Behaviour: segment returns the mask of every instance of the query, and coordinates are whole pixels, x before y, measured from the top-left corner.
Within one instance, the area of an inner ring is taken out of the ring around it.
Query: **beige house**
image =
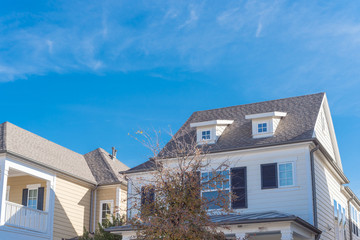
[[[119,173],[129,168],[116,158],[116,150],[111,154],[100,148],[83,155],[70,150],[5,121],[0,127],[0,239],[69,239],[82,234],[84,228],[94,231],[98,224],[111,214],[126,214],[127,183]]]

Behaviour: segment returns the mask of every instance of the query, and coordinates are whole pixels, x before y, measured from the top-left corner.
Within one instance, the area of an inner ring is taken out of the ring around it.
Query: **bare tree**
[[[138,131],[133,137],[151,150],[153,155],[149,163],[152,172],[146,176],[129,179],[133,187],[132,203],[131,210],[137,213],[129,221],[137,230],[137,239],[151,240],[156,239],[173,240],[188,239],[195,240],[206,239],[210,240],[225,239],[224,233],[218,230],[218,226],[212,222],[207,210],[211,208],[220,209],[222,213],[230,212],[230,199],[235,198],[229,191],[229,168],[226,160],[214,165],[208,157],[209,146],[204,142],[204,144],[198,144],[193,132],[177,133],[176,137],[170,134],[171,139],[165,147],[161,149],[160,138],[160,132],[154,131],[154,135],[143,131]],[[212,190],[209,197],[201,197],[201,191]]]

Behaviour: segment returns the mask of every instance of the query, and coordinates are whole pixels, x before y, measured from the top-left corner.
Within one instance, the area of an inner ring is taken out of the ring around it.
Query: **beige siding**
[[[330,171],[328,167],[326,167],[325,162],[326,161],[322,155],[316,153],[315,162],[315,168],[316,184],[317,198],[318,220],[318,228],[322,231],[321,240],[330,239],[339,239],[337,236],[338,226],[337,219],[335,222],[333,200],[335,199],[339,204],[346,209],[346,216],[348,220],[347,199],[341,191],[341,187],[340,183]],[[346,230],[348,240],[349,238],[349,226],[347,223]]]
[[[101,207],[100,202],[104,200],[108,200],[113,201],[113,211],[114,213],[120,211],[121,216],[126,214],[126,204],[127,192],[126,187],[117,185],[110,185],[112,186],[107,186],[101,187],[97,189],[96,198],[96,223],[99,223],[101,211]],[[120,192],[121,200],[120,198],[116,196],[117,192],[117,188],[120,188],[121,194]],[[119,207],[120,204],[120,209]]]
[[[63,238],[72,238],[79,235],[82,235],[83,231],[83,228],[89,229],[90,219],[90,208],[91,192],[91,188],[81,184],[62,177],[57,177],[56,181],[55,194],[54,222],[54,234],[53,239],[59,240]]]
[[[42,188],[43,187],[45,188],[44,199],[44,209],[46,205],[46,181],[42,179],[38,178],[28,175],[24,176],[10,177],[8,179],[7,185],[10,186],[9,199],[10,202],[13,202],[18,204],[22,204],[22,195],[23,189],[27,188],[27,185],[34,184],[40,184]]]

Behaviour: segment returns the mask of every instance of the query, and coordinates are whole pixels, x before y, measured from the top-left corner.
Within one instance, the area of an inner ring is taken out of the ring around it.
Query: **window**
[[[275,163],[271,164],[265,164],[261,165],[261,173],[262,189],[278,188],[277,173],[277,164]]]
[[[291,163],[287,163],[283,164],[279,164],[279,186],[281,187],[286,186],[290,186],[294,185],[293,178],[293,164]]]
[[[207,201],[209,209],[220,209],[225,204],[229,204],[229,171],[228,170],[224,171],[216,171],[214,176],[214,172],[203,172],[201,176],[202,188],[202,197]]]
[[[351,212],[352,228],[353,232],[357,237],[359,233],[358,226],[358,213],[356,209],[352,206],[351,207]]]
[[[210,130],[205,130],[207,131],[202,131],[202,140],[210,140],[211,139],[211,135]]]
[[[247,184],[246,167],[239,167],[237,168],[232,168],[231,171],[231,188],[232,196],[231,207],[234,209],[246,208],[247,206]]]
[[[102,200],[104,201],[100,201],[100,218],[99,220],[101,224],[105,223],[105,221],[109,221],[111,220],[111,216],[113,212],[113,201],[111,200]]]
[[[29,189],[28,194],[28,198],[27,207],[35,209],[37,209],[38,192],[38,191],[37,187],[36,189]]]
[[[155,190],[153,186],[145,186],[141,188],[141,214],[143,214],[145,216],[153,214],[153,205],[155,201]]]
[[[259,123],[258,126],[258,133],[266,133],[267,131],[267,123]]]
[[[337,202],[334,198],[333,203],[334,201],[334,217],[337,218],[339,217],[338,213]]]
[[[262,189],[267,189],[292,186],[294,185],[294,170],[293,163],[283,163],[279,164],[275,163],[270,163],[272,164],[262,164],[261,167],[261,173]]]

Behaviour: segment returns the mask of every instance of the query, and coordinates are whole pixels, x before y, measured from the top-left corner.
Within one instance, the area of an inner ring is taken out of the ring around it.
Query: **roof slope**
[[[308,95],[248,104],[222,108],[202,111],[194,112],[174,136],[175,139],[192,138],[196,138],[196,128],[190,128],[190,123],[200,122],[221,119],[230,120],[234,120],[233,124],[229,125],[222,134],[215,144],[209,144],[208,153],[236,150],[257,147],[276,145],[309,140],[313,140],[313,134],[316,121],[325,92]],[[251,120],[244,119],[246,115],[269,112],[275,111],[287,112],[287,116],[281,120],[273,137],[261,138],[252,138],[252,127]],[[136,172],[148,170],[149,164],[143,164],[129,170],[128,172],[136,171]],[[171,141],[163,148],[171,152]]]
[[[15,153],[30,159],[45,166],[51,167],[64,172],[78,177],[91,182],[95,182],[95,179],[90,170],[86,162],[84,157],[80,154],[68,149],[48,140],[28,131],[8,122],[6,122],[1,124],[0,143],[1,150],[3,150]]]
[[[130,169],[124,164],[117,159],[111,159],[110,154],[103,149],[102,148],[98,148],[84,155],[84,156],[89,167],[98,184],[109,184],[123,181],[123,177],[118,173]]]
[[[121,182],[123,179],[118,172],[127,170],[129,168],[117,159],[112,160],[107,152],[100,148],[93,151],[85,155],[80,154],[68,149],[48,140],[28,131],[8,122],[0,124],[0,151],[6,151],[12,153],[17,154],[41,165],[52,168],[60,172],[71,175],[89,182],[100,184],[108,184]]]

